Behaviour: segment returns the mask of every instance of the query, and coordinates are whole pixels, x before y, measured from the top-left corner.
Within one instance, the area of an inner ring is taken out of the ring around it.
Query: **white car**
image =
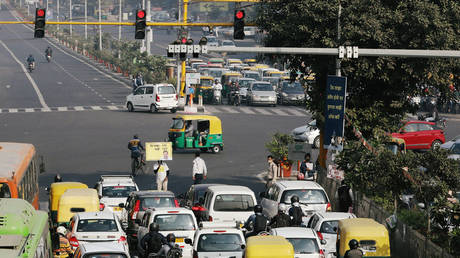
[[[178,102],[178,98],[175,87],[170,84],[159,84],[153,85],[144,85],[139,87],[134,90],[132,94],[128,95],[126,99],[126,106],[129,112],[137,110],[147,110],[151,112],[157,112],[160,110],[169,110],[173,113],[177,112]]]
[[[74,258],[104,257],[109,258],[130,258],[129,250],[125,245],[121,245],[115,242],[96,242],[94,243],[81,243],[74,253]]]
[[[296,141],[300,141],[312,144],[313,147],[318,148],[320,147],[320,131],[316,125],[316,120],[312,120],[306,125],[301,126],[296,128],[292,130],[291,134],[294,138]]]
[[[317,212],[321,212],[331,211],[331,205],[328,197],[324,189],[317,183],[312,181],[294,180],[277,180],[267,191],[261,194],[262,199],[260,204],[263,208],[263,213],[270,218],[274,217],[278,211],[278,204],[280,203],[291,204],[291,197],[295,195],[299,197],[299,202],[305,216],[303,220],[307,222],[312,215]]]
[[[224,40],[221,42],[221,46],[226,47],[236,47],[235,43],[233,42],[235,41],[229,40]]]
[[[128,249],[127,238],[120,224],[116,215],[111,212],[103,211],[101,212],[80,212],[75,214],[70,221],[70,236],[69,241],[72,247],[75,249],[82,243],[93,242],[112,242],[120,244],[118,245],[123,245]]]
[[[246,243],[242,231],[233,224],[221,224],[202,222],[200,229],[196,231],[193,243],[193,253],[194,257],[200,258],[223,257],[227,257],[242,258]]]
[[[244,223],[254,212],[254,207],[257,203],[254,192],[247,187],[243,186],[227,185],[220,185],[218,186],[209,186],[205,194],[205,199],[204,203],[205,213],[204,217],[208,219],[208,221],[215,222],[224,222],[229,223],[240,222]]]
[[[217,47],[219,46],[217,38],[214,36],[206,36],[207,40],[207,46]]]
[[[125,204],[128,197],[131,192],[138,191],[139,189],[132,176],[128,175],[101,175],[100,179],[95,188],[98,192],[99,197],[104,211],[110,211],[116,214],[120,219],[122,208],[118,206],[121,203]]]
[[[280,228],[270,229],[270,235],[281,236],[285,238],[293,245],[295,254],[294,257],[297,258],[325,258],[324,250],[320,247],[326,242],[320,240],[317,234],[314,230],[310,228],[298,227],[284,227]]]
[[[192,258],[193,247],[185,243],[185,239],[193,240],[195,232],[198,227],[194,214],[191,210],[184,208],[154,208],[146,211],[140,223],[137,236],[138,236],[139,242],[149,231],[149,225],[155,221],[159,227],[159,232],[165,236],[170,233],[174,234],[176,238],[176,244],[178,244],[183,251],[183,257],[187,257]],[[142,254],[145,252],[139,246],[138,251]]]
[[[455,142],[460,140],[460,135],[457,135],[457,136],[450,140],[451,141],[446,141],[445,143],[440,146],[440,148],[445,149],[450,149],[451,147]]]
[[[453,143],[449,150],[450,153],[449,154],[448,158],[451,159],[460,161],[460,140],[458,140],[454,143]]]
[[[326,240],[326,244],[324,246],[326,257],[331,257],[335,251],[336,253],[337,230],[338,226],[338,222],[343,219],[356,218],[356,215],[352,213],[338,212],[318,212],[311,217],[309,223],[308,221],[307,227],[311,228],[316,231],[320,239]]]

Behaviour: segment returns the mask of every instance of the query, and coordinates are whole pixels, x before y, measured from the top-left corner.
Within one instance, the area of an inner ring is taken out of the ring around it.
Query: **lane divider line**
[[[38,97],[39,101],[43,108],[49,108],[45,101],[43,96],[36,83],[33,78],[32,78],[22,62],[18,60],[18,59],[14,54],[7,46],[2,40],[0,40],[0,44],[6,49],[14,60],[19,64],[23,71],[26,76],[32,85]]]

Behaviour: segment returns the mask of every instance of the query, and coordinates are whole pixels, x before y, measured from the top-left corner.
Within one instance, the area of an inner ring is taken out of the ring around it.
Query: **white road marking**
[[[20,62],[16,56],[14,54],[7,46],[4,42],[0,40],[0,44],[8,51],[13,58],[20,66],[28,79],[32,85],[34,89],[43,108],[48,108],[48,106],[45,101],[42,94],[39,89],[33,78],[31,77],[29,73],[26,69],[22,62]]]
[[[91,109],[96,110],[101,110],[103,109],[99,106],[91,106]]]
[[[278,115],[283,116],[289,116],[289,114],[278,109],[274,108],[275,109],[272,109],[270,110]]]
[[[51,109],[49,108],[42,108],[42,112],[51,112]]]
[[[6,85],[7,90],[8,89],[11,88],[11,85]]]
[[[256,113],[249,108],[247,107],[240,107],[240,109],[243,113],[250,114],[254,114]]]
[[[263,108],[259,108],[255,110],[262,114],[267,115],[271,115],[273,114],[267,111]]]
[[[74,110],[79,111],[83,111],[84,109],[84,108],[80,106],[76,106],[75,105]]]
[[[57,110],[60,111],[67,111],[68,110],[67,107],[58,107]]]
[[[9,113],[17,113],[18,111],[18,109],[12,108],[10,108],[9,111]]]
[[[295,108],[294,109],[290,109],[290,112],[298,116],[305,116],[306,114],[307,113],[303,113],[299,110]]]
[[[32,108],[27,108],[26,107],[25,112],[34,112],[34,109]]]
[[[57,83],[58,85],[62,85],[63,83],[59,81]]]
[[[238,111],[233,109],[234,108],[226,107],[223,106],[219,108],[222,109],[228,113],[238,113]]]
[[[118,107],[114,106],[108,106],[107,108],[110,110],[118,110]]]
[[[208,113],[214,113],[218,112],[217,109],[212,106],[206,106],[205,109]]]

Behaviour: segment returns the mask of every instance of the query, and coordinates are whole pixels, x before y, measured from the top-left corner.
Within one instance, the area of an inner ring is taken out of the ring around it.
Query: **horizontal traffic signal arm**
[[[225,22],[219,23],[220,22],[214,23],[195,23],[173,22],[147,22],[145,26],[193,26],[204,27],[209,26],[214,27],[219,26],[232,27],[234,23],[223,23]],[[46,23],[47,25],[51,24],[68,25],[109,25],[116,26],[120,25],[125,26],[134,26],[136,22],[80,22],[58,21],[60,22],[54,21],[48,21],[47,19]],[[34,21],[0,21],[0,24],[34,24]],[[253,23],[249,23],[245,26],[257,26]]]

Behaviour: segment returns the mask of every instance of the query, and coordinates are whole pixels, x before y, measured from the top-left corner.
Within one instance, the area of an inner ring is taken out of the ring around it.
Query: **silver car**
[[[306,125],[301,126],[296,128],[292,130],[291,134],[294,138],[295,141],[300,141],[308,143],[313,145],[314,148],[319,148],[320,146],[320,131],[317,127],[316,124],[316,120],[312,120]]]
[[[276,93],[274,90],[272,85],[268,82],[258,81],[254,81],[256,82],[252,82],[247,91],[247,105],[262,104],[276,106],[277,100]]]

